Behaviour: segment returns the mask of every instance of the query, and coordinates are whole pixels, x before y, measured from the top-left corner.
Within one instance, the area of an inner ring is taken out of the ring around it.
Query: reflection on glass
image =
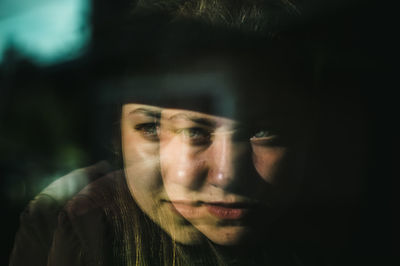
[[[163,109],[160,130],[160,165],[165,188],[172,206],[186,219],[205,236],[213,242],[222,245],[237,245],[254,238],[266,229],[265,227],[274,219],[271,209],[270,187],[274,185],[283,158],[286,152],[286,147],[271,145],[278,136],[268,135],[261,129],[253,136],[249,135],[247,139],[237,141],[234,136],[242,129],[238,129],[239,123],[231,119],[185,110],[170,109]]]
[[[198,241],[198,233],[193,227],[184,220],[182,216],[175,212],[170,204],[169,198],[165,190],[159,169],[159,136],[161,112],[161,108],[146,105],[136,104],[125,104],[122,110],[121,125],[122,147],[124,162],[124,169],[128,185],[132,195],[143,212],[147,214],[150,218],[171,236],[178,241],[184,243],[192,243]]]
[[[231,119],[187,110],[162,108],[138,104],[125,104],[122,109],[121,126],[124,169],[131,194],[143,212],[147,215],[177,242],[185,244],[199,243],[206,238],[217,244],[224,245],[238,245],[250,240],[257,240],[272,222],[276,219],[275,201],[273,190],[281,171],[283,160],[286,155],[287,147],[277,144],[276,140],[280,137],[272,131],[260,128],[254,133],[240,125],[240,123]],[[235,135],[248,135],[245,139],[237,139]]]

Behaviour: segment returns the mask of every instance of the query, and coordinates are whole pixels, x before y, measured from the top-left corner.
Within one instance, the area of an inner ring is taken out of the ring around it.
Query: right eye
[[[257,132],[256,132],[252,138],[251,139],[267,138],[275,136],[274,135],[271,131],[265,130],[261,130]]]
[[[139,124],[134,127],[136,131],[139,131],[142,136],[147,139],[153,141],[158,141],[159,139],[159,134],[158,136],[159,130],[159,123],[153,122],[149,123],[145,123]]]
[[[250,142],[253,144],[258,145],[271,146],[278,145],[279,147],[280,142],[280,138],[278,134],[276,134],[276,132],[269,130],[259,130],[250,138]]]

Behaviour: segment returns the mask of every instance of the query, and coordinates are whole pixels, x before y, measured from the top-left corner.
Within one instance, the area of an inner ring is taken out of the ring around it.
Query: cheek
[[[141,144],[133,141],[128,144],[123,142],[122,150],[125,168],[133,166],[139,169],[142,168],[147,169],[153,167],[157,167],[159,164],[159,148],[158,144]]]
[[[154,162],[158,162],[159,152],[159,143],[146,140],[140,134],[140,133],[133,130],[129,127],[123,125],[121,129],[122,148],[124,159],[125,166],[129,166],[133,164],[138,167],[140,163],[149,164]]]
[[[136,190],[141,189],[153,189],[160,186],[162,184],[160,175],[159,164],[159,147],[158,143],[150,142],[145,140],[138,134],[132,131],[129,131],[122,129],[122,149],[125,171],[128,181]]]
[[[286,153],[286,148],[280,147],[269,147],[253,145],[252,147],[253,153],[253,160],[254,166],[260,176],[267,182],[271,184],[275,182],[275,178],[281,164]]]

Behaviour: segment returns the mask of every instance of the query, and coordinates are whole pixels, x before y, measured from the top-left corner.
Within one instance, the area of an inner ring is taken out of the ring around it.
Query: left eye
[[[194,127],[192,128],[185,128],[178,131],[180,133],[192,144],[197,145],[201,145],[209,143],[211,138],[211,133],[210,131],[203,128],[198,127]]]
[[[147,123],[139,124],[135,126],[135,130],[139,131],[144,137],[150,140],[158,140],[158,138],[159,124],[154,122],[150,123]]]

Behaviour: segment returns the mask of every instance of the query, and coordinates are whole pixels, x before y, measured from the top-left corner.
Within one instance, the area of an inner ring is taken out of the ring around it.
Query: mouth
[[[204,216],[206,211],[207,212],[214,217],[215,217],[221,220],[239,220],[244,218],[250,213],[254,211],[259,208],[259,204],[243,202],[213,202],[191,201],[165,201],[170,203],[171,208],[186,218],[191,219],[200,218]]]

